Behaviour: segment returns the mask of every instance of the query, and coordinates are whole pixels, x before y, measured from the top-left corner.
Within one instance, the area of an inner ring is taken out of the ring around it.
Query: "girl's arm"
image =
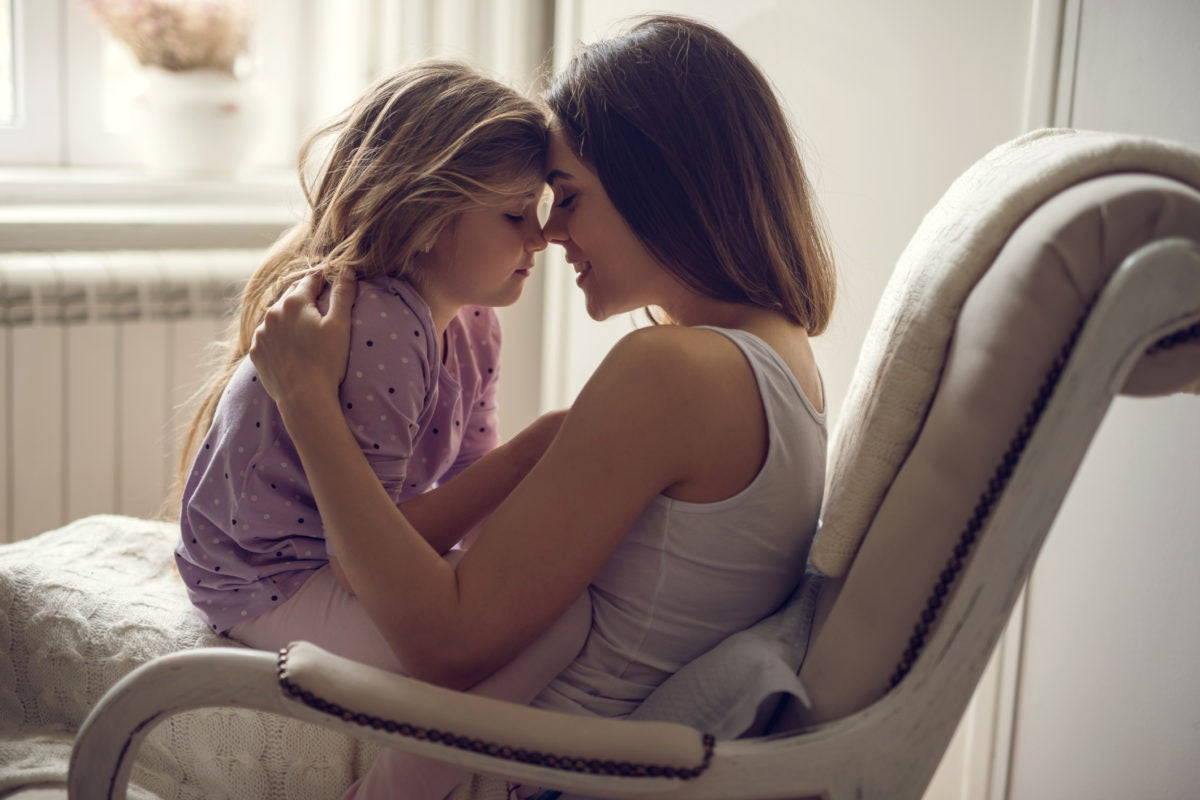
[[[507,442],[490,451],[443,485],[400,504],[399,508],[409,522],[437,552],[443,553],[452,547],[494,510],[525,476],[544,453],[557,432],[565,416],[565,410],[544,414]]]
[[[407,497],[400,505],[404,513],[436,550],[443,553],[476,527],[515,486],[544,451],[556,428],[550,416],[500,449],[496,427],[496,373],[500,352],[500,328],[492,308],[461,314],[451,346],[460,346],[460,338],[472,343],[458,358],[481,373],[479,393],[462,412],[459,455],[438,483],[456,485],[414,495],[412,479],[433,477],[421,456],[429,455],[436,442],[451,437],[448,429],[439,437],[437,423],[423,422],[436,391],[440,350],[435,337],[422,321],[424,302],[409,285],[399,282],[357,284],[345,374],[339,390],[342,414],[370,464],[394,502]],[[325,307],[328,297],[318,301],[318,309]]]
[[[252,357],[294,440],[344,569],[366,609],[407,669],[416,677],[456,687],[467,687],[498,668],[556,619],[593,579],[652,497],[689,477],[711,406],[695,376],[694,359],[681,358],[673,331],[642,331],[621,341],[589,381],[545,455],[486,522],[479,540],[455,569],[444,562],[388,498],[339,414],[337,387],[345,362],[345,344],[338,341],[352,292],[339,283],[329,313],[323,318],[312,303],[320,280],[306,280],[274,307],[256,334]]]

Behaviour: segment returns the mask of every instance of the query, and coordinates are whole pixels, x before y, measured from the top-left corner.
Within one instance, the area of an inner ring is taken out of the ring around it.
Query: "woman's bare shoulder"
[[[708,328],[665,327],[640,330],[622,340],[613,350],[611,368],[603,385],[609,398],[591,407],[597,416],[607,408],[613,418],[625,420],[639,442],[632,446],[654,449],[656,459],[665,460],[667,468],[657,474],[663,479],[659,491],[681,500],[709,502],[731,496],[744,487],[758,471],[766,453],[767,429],[755,374],[742,350],[727,336]],[[630,393],[628,386],[643,387]]]
[[[663,325],[638,329],[628,334],[616,343],[600,367],[604,369],[645,374],[665,381],[668,377],[692,387],[720,380],[730,365],[743,360],[738,349],[728,338],[713,330],[682,326]]]
[[[758,392],[751,369],[738,348],[729,339],[715,331],[674,326],[662,326],[636,330],[617,342],[579,395],[569,417],[612,438],[612,444],[656,453],[655,460],[666,458],[669,462],[670,483],[694,474],[703,458],[697,451],[697,438],[710,438],[718,429],[737,428],[738,415],[756,412],[759,406]],[[697,431],[706,431],[704,437],[697,437]],[[730,435],[735,437],[741,433],[734,429]]]

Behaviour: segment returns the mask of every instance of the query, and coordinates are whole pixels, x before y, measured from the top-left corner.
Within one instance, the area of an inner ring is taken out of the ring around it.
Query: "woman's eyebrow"
[[[572,178],[572,175],[561,170],[555,169],[548,173],[545,180],[548,185],[553,186],[554,182],[559,178],[568,179]]]

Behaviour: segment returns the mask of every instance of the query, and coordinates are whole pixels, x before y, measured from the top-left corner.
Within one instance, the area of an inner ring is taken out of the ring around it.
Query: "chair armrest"
[[[580,717],[452,691],[345,659],[305,642],[291,644],[278,655],[239,648],[206,648],[170,654],[148,662],[122,678],[95,706],[81,727],[72,754],[68,781],[71,800],[124,799],[134,762],[143,739],[155,725],[176,713],[206,707],[240,707],[283,715],[479,772],[506,775],[537,785],[554,785],[603,796],[656,795],[677,790],[706,771],[713,757],[714,737],[679,724]]]
[[[496,760],[492,770],[503,770],[506,761],[574,773],[656,779],[690,779],[705,771],[712,757],[713,738],[689,727],[672,723],[579,717],[450,690],[339,657],[307,642],[297,642],[280,652],[279,679],[282,692],[307,707],[363,728],[357,734],[395,747],[399,738]],[[477,757],[469,759],[474,768],[483,770]],[[443,752],[437,758],[459,761]]]

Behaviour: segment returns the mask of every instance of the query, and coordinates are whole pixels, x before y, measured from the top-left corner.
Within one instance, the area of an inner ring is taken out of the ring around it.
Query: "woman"
[[[452,687],[468,687],[506,663],[584,593],[592,600],[592,624],[582,653],[533,702],[539,706],[607,716],[626,715],[666,677],[717,642],[772,611],[791,592],[801,573],[817,517],[824,475],[825,434],[821,380],[808,339],[826,326],[835,290],[832,264],[788,124],[764,76],[732,42],[708,26],[678,17],[652,17],[578,54],[547,94],[553,118],[546,176],[555,198],[543,235],[566,250],[592,317],[599,319],[645,306],[656,307],[669,323],[635,331],[618,342],[583,389],[541,461],[485,522],[477,543],[456,567],[443,562],[384,493],[333,410],[346,361],[346,321],[354,285],[339,281],[326,316],[313,305],[321,281],[304,281],[275,306],[257,332],[251,355],[293,435],[333,541],[346,554],[345,576],[411,675]],[[364,782],[363,792],[386,785],[386,757]]]

